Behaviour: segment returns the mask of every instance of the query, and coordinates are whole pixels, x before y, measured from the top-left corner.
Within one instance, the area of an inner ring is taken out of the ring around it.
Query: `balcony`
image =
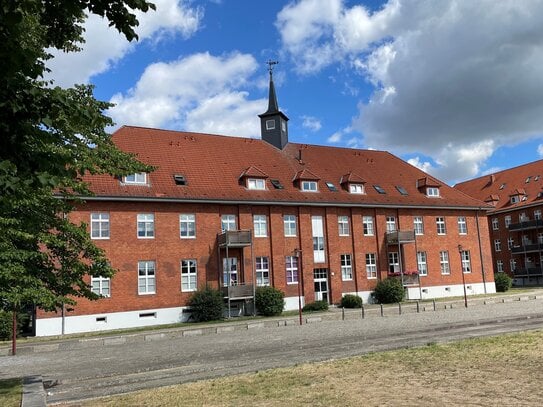
[[[511,253],[513,254],[528,253],[539,252],[543,250],[543,243],[536,243],[534,244],[527,244],[519,246],[515,246],[511,248]]]
[[[244,299],[248,299],[253,298],[254,290],[252,284],[240,284],[238,285],[234,285],[222,287],[222,291],[224,298],[229,298],[232,300]]]
[[[413,229],[408,231],[398,231],[386,232],[386,240],[388,245],[410,243],[415,242],[415,233]]]
[[[513,275],[515,278],[520,277],[542,277],[543,275],[543,268],[539,267],[533,267],[529,268],[519,268],[513,271]]]
[[[420,286],[419,285],[419,277],[418,272],[414,271],[407,271],[403,273],[397,272],[392,273],[390,272],[387,273],[387,278],[394,278],[398,279],[403,282],[402,283],[404,287]]]
[[[527,220],[522,222],[516,223],[511,223],[508,228],[510,232],[511,231],[528,230],[532,229],[543,228],[543,219],[538,219],[534,220]]]
[[[225,231],[217,236],[219,247],[243,247],[250,246],[252,242],[252,236],[250,230],[238,230],[234,231]]]

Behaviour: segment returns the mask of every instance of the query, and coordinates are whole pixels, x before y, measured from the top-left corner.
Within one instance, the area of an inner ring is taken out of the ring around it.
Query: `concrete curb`
[[[24,377],[23,382],[23,391],[22,398],[21,407],[46,407],[46,395],[43,384],[42,376],[38,375],[33,376],[28,376]]]

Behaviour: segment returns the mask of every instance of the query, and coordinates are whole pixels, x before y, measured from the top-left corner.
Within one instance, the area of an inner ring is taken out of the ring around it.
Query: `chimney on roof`
[[[263,140],[282,150],[288,142],[288,117],[279,110],[272,74],[273,68],[278,62],[270,60],[267,63],[270,77],[268,109],[265,113],[259,115],[261,122],[261,135]]]

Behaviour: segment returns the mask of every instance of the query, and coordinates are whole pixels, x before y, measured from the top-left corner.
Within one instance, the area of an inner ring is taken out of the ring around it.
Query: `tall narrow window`
[[[238,285],[238,276],[237,257],[230,257],[228,258],[223,258],[223,286],[234,286]]]
[[[292,256],[288,256],[285,258],[286,266],[286,278],[287,284],[297,284],[298,282],[298,257]]]
[[[392,232],[396,231],[396,218],[393,216],[387,216],[386,219],[386,231],[388,232]]]
[[[197,265],[196,260],[181,260],[181,287],[183,292],[189,292],[197,290]]]
[[[137,214],[137,234],[138,238],[154,238],[154,214]]]
[[[427,276],[428,274],[427,263],[427,259],[426,252],[422,251],[418,251],[417,254],[418,271],[420,276]]]
[[[440,251],[440,264],[441,274],[444,275],[449,275],[450,273],[449,256],[448,251]]]
[[[257,286],[270,286],[269,273],[269,261],[268,257],[256,257],[256,276]]]
[[[399,257],[398,252],[390,252],[388,253],[389,265],[389,272],[392,273],[396,273],[400,272],[400,268]]]
[[[501,273],[504,272],[503,261],[501,260],[497,260],[497,272]]]
[[[366,270],[367,278],[370,279],[376,279],[377,277],[376,253],[367,253],[366,256]]]
[[[510,259],[510,269],[513,274],[516,270],[516,259]]]
[[[539,210],[534,210],[534,219],[537,220],[541,220],[542,218],[542,211],[538,209]]]
[[[91,239],[109,239],[110,235],[109,213],[91,213]]]
[[[466,218],[464,217],[458,217],[458,230],[460,235],[464,235],[467,234],[467,225]]]
[[[236,216],[231,214],[226,214],[221,216],[221,228],[223,232],[226,231],[232,231],[237,230],[236,220]]]
[[[296,220],[296,216],[294,215],[284,215],[284,236],[287,237],[295,237],[297,234]]]
[[[145,294],[155,294],[155,261],[138,261],[138,294],[142,295]]]
[[[470,253],[468,250],[465,250],[461,251],[462,268],[462,272],[465,273],[471,273]]]
[[[254,236],[257,237],[267,237],[267,224],[266,215],[255,215],[253,216]]]
[[[374,230],[373,217],[371,216],[363,216],[363,230],[364,236],[373,236],[374,234]]]
[[[196,225],[195,224],[195,214],[181,214],[179,218],[180,220],[180,238],[195,238]]]
[[[494,242],[494,248],[496,252],[500,252],[501,250],[501,243],[500,239],[495,239]]]
[[[505,216],[504,220],[505,226],[507,228],[509,228],[509,226],[511,223],[511,217],[512,216],[509,215]]]
[[[344,281],[348,281],[353,279],[352,268],[352,258],[350,254],[342,254],[341,257],[341,266],[342,280]]]
[[[436,221],[437,233],[439,235],[445,235],[446,233],[445,218],[443,217],[436,217]]]
[[[312,235],[313,239],[314,261],[316,263],[321,263],[325,262],[324,241],[324,237],[323,218],[320,216],[312,216]]]
[[[512,238],[508,238],[508,249],[511,250],[514,245],[514,239]]]
[[[492,218],[492,229],[495,230],[499,230],[499,222],[498,218]]]
[[[421,216],[418,216],[414,217],[414,230],[416,235],[423,235],[424,233],[423,217]]]
[[[348,216],[338,216],[338,218],[339,236],[349,236],[350,231],[349,226],[349,220]]]
[[[103,297],[110,297],[110,278],[103,277],[99,276],[92,276],[91,279],[91,291],[95,294],[99,295]]]

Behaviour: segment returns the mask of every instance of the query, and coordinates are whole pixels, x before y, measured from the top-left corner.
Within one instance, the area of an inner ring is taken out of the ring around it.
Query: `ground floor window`
[[[270,286],[269,275],[269,261],[268,257],[256,257],[256,276],[257,286]]]
[[[286,264],[286,278],[287,284],[294,284],[298,283],[298,258],[294,256],[287,256],[285,260]]]
[[[418,270],[420,276],[427,276],[428,274],[427,263],[427,259],[426,252],[417,252],[417,256]]]
[[[366,256],[366,268],[367,278],[370,279],[376,279],[377,277],[376,255],[375,253],[374,253],[367,253]]]
[[[181,260],[181,288],[183,292],[190,291],[196,291],[197,287],[197,265],[196,260]]]
[[[95,276],[91,277],[91,291],[95,294],[105,297],[110,297],[110,278],[106,278],[100,276],[94,277]]]
[[[155,261],[138,261],[138,294],[155,294]]]
[[[353,279],[352,266],[352,258],[350,254],[342,254],[341,257],[341,268],[342,280],[344,281],[348,281]]]

